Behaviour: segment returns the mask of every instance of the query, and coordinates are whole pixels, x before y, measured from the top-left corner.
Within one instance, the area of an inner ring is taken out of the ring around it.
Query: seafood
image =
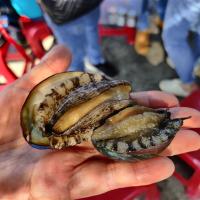
[[[131,84],[123,80],[111,80],[104,76],[99,74],[94,74],[79,72],[65,72],[50,77],[43,81],[33,88],[23,106],[21,113],[21,124],[25,140],[34,147],[41,148],[46,148],[61,149],[79,144],[84,141],[91,141],[96,149],[103,154],[113,159],[128,160],[133,160],[150,158],[157,155],[168,146],[183,123],[183,119],[171,119],[169,110],[157,110],[138,105],[129,98],[129,94],[132,90]]]

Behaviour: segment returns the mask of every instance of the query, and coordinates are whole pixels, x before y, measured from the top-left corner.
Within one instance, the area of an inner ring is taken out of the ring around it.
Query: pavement
[[[152,90],[159,89],[158,84],[163,79],[177,78],[176,72],[171,68],[164,62],[157,65],[151,65],[145,57],[138,55],[135,51],[133,47],[127,44],[124,38],[116,37],[111,38],[105,38],[102,42],[103,53],[108,60],[119,70],[119,74],[116,78],[129,80],[132,84],[135,91]]]

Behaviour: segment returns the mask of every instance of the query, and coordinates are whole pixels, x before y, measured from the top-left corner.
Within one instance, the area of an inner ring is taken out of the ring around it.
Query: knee
[[[174,28],[170,28],[168,29],[164,29],[162,34],[162,38],[165,48],[167,48],[167,49],[171,47],[175,48],[174,47],[181,44],[186,41],[186,38],[182,37],[181,38],[181,33],[177,30]]]

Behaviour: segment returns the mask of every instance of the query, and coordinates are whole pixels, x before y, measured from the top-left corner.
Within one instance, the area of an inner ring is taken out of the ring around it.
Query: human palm
[[[69,65],[71,57],[69,51],[61,46],[57,46],[43,59],[41,63],[22,78],[18,80],[0,93],[0,111],[1,109],[0,121],[0,199],[11,200],[58,200],[63,199],[71,200],[102,193],[117,188],[150,184],[164,179],[168,177],[173,173],[174,167],[173,163],[165,156],[200,149],[200,138],[198,134],[190,130],[185,129],[180,131],[164,153],[162,157],[147,160],[134,163],[116,162],[101,156],[91,145],[87,143],[74,147],[69,148],[66,150],[40,150],[34,149],[27,144],[22,136],[20,124],[20,111],[24,102],[30,91],[37,83],[49,76],[62,71]],[[185,121],[184,128],[193,128],[198,127],[200,120],[200,115],[198,111],[187,108],[178,108],[178,102],[176,98],[168,94],[155,91],[143,92],[132,94],[133,99],[143,105],[154,107],[175,107],[171,109],[173,117],[177,117],[192,116],[192,118]]]

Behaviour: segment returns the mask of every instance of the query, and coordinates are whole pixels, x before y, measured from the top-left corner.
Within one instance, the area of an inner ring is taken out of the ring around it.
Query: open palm
[[[143,105],[154,107],[170,107],[174,117],[192,116],[192,118],[184,122],[184,129],[179,132],[171,144],[163,154],[163,156],[156,158],[134,163],[117,162],[108,159],[100,155],[90,144],[86,143],[76,147],[72,147],[65,150],[58,151],[54,150],[40,150],[34,149],[27,144],[22,136],[20,124],[20,111],[24,102],[30,91],[36,84],[49,76],[62,71],[69,65],[71,58],[69,51],[61,46],[56,46],[41,62],[41,63],[20,79],[0,93],[0,172],[0,199],[11,200],[60,200],[64,199],[71,200],[102,193],[117,188],[150,184],[164,179],[168,177],[173,173],[174,167],[173,163],[166,156],[172,155],[195,150],[200,149],[200,138],[198,134],[185,128],[191,128],[198,127],[200,123],[200,116],[199,112],[193,109],[174,107],[179,105],[176,98],[168,94],[156,91],[143,92],[132,94],[133,99]]]

